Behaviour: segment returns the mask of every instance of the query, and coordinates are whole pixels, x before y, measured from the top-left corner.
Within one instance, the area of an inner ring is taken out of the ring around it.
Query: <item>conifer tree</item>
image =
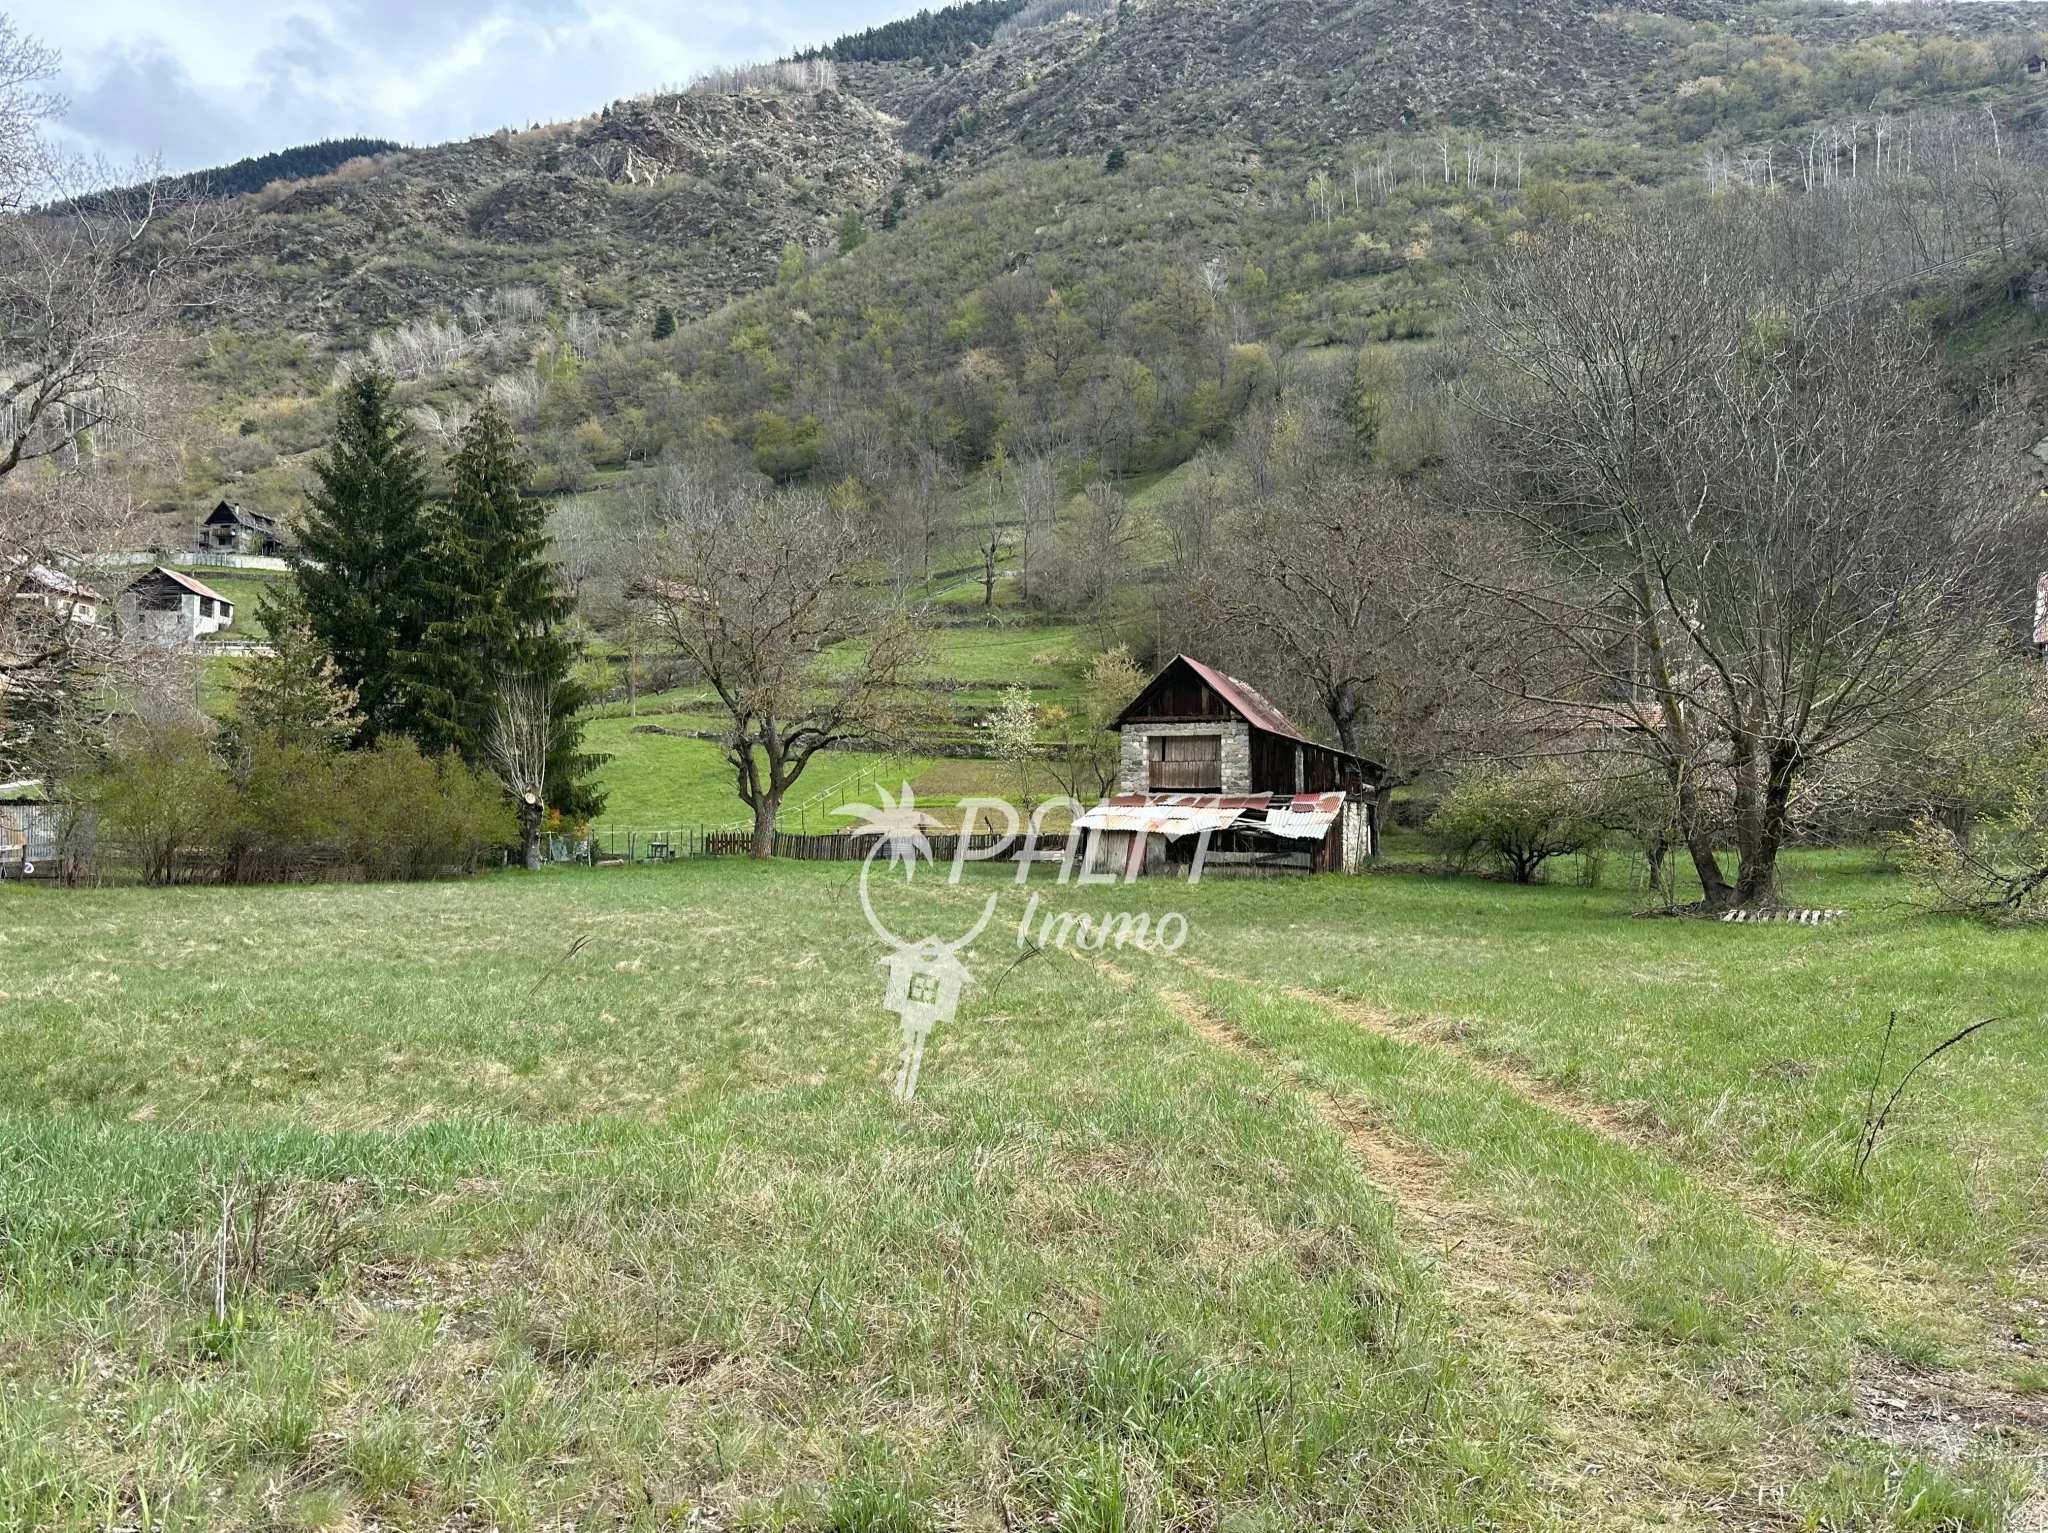
[[[425,626],[422,584],[429,540],[425,519],[426,481],[421,455],[393,401],[391,379],[371,369],[354,375],[341,390],[335,437],[327,454],[313,465],[320,484],[309,498],[311,513],[302,526],[293,564],[305,621],[331,658],[342,686],[354,691],[361,718],[356,743],[370,744],[383,734],[409,732],[415,719],[405,682]]]
[[[242,669],[235,690],[234,723],[242,730],[259,732],[284,745],[330,749],[353,737],[362,726],[353,691],[343,684],[333,658],[312,631],[301,593],[291,584],[264,593],[258,600],[257,615],[268,638],[271,653],[251,659]]]
[[[500,695],[514,684],[548,697],[553,714],[546,778],[546,806],[578,819],[600,809],[602,800],[581,781],[599,763],[580,753],[581,729],[575,714],[586,699],[569,674],[575,655],[561,627],[573,607],[550,558],[543,502],[522,499],[519,488],[530,467],[502,410],[488,403],[473,416],[450,463],[451,495],[433,514],[432,574],[424,587],[430,616],[412,672],[409,689],[420,709],[413,733],[427,751],[453,750],[474,764],[489,764]]]

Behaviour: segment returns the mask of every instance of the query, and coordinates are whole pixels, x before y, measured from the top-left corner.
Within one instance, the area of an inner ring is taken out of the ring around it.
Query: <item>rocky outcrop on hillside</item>
[[[1682,38],[1697,44],[1706,23],[1737,33],[1788,33],[1842,44],[1876,31],[2029,38],[2042,23],[2041,8],[2021,3],[1892,6],[1641,0],[1127,0],[1012,31],[949,62],[846,62],[817,80],[831,88],[702,89],[623,102],[576,123],[382,156],[245,199],[254,214],[245,276],[258,327],[311,333],[347,345],[379,327],[451,312],[500,286],[539,287],[557,310],[617,313],[620,326],[643,326],[665,305],[686,321],[768,281],[788,244],[824,246],[848,208],[873,215],[904,179],[903,149],[972,162],[1012,149],[1052,155],[1238,139],[1260,144],[1336,144],[1383,132],[1451,127],[1499,136],[1637,132],[1645,104],[1677,88],[1658,74]]]
[[[701,314],[771,278],[787,244],[824,244],[847,208],[873,212],[900,177],[900,151],[891,126],[870,105],[839,91],[750,90],[666,95],[619,103],[579,123],[387,155],[245,200],[251,215],[245,287],[255,307],[286,328],[357,339],[367,328],[459,310],[475,294],[515,283],[546,287],[566,306],[621,311],[643,319],[665,304],[683,318]]]
[[[1069,18],[999,39],[956,65],[940,68],[912,62],[844,66],[847,86],[906,122],[915,148],[978,156],[1018,145],[1037,152],[1088,152],[1119,144],[1137,147],[1228,135],[1262,142],[1337,143],[1374,133],[1446,125],[1489,132],[1547,134],[1593,131],[1626,123],[1642,103],[1646,78],[1693,23],[1712,23],[1742,34],[1782,32],[1840,42],[1881,30],[1977,37],[2032,34],[2045,20],[2040,6],[2015,4],[1784,6],[1713,0],[1427,0],[1131,0],[1106,14]]]

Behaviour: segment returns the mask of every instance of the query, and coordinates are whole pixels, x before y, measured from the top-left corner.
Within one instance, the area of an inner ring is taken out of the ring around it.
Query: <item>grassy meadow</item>
[[[1083,677],[1097,646],[1086,631],[1066,625],[998,619],[990,624],[935,628],[930,632],[933,721],[918,733],[926,748],[893,755],[856,751],[829,751],[817,756],[784,802],[783,829],[817,833],[849,824],[830,811],[846,801],[874,802],[877,783],[894,793],[907,781],[921,804],[947,824],[957,824],[959,799],[976,796],[1021,797],[1014,773],[991,760],[931,755],[933,739],[981,750],[974,723],[999,702],[1008,686],[1026,685],[1039,706],[1077,707]],[[729,826],[752,822],[719,743],[662,730],[716,731],[727,722],[708,687],[677,688],[594,708],[585,718],[584,748],[607,759],[593,778],[608,800],[595,825],[599,832]],[[1035,798],[1061,792],[1049,769],[1035,768],[1028,787]]]
[[[958,1020],[934,1032],[914,1103],[888,1094],[899,1039],[848,866],[723,863],[489,877],[469,884],[0,894],[0,1528],[1558,1529],[1588,1527],[2022,1528],[2048,1406],[2048,1274],[2043,1273],[2044,939],[1926,919],[1859,853],[1802,858],[1794,896],[1851,912],[1821,929],[1640,919],[1627,892],[1401,876],[1040,890],[1046,909],[1181,911],[1189,934],[1178,954],[1020,950],[1024,892],[991,870],[962,888],[876,876],[877,909],[905,937],[962,932],[999,895]],[[1851,1165],[1879,1040],[1889,1015],[1922,1047],[1977,1016],[2012,1016],[1919,1072],[1860,1177]]]

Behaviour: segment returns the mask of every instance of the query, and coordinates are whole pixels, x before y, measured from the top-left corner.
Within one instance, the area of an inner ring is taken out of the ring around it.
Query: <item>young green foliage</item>
[[[1430,824],[1430,832],[1460,859],[1478,855],[1495,859],[1516,883],[1532,883],[1547,861],[1587,849],[1601,840],[1604,830],[1596,791],[1553,766],[1541,766],[1510,773],[1482,772],[1463,779],[1446,796]]]
[[[269,639],[270,653],[251,658],[238,674],[233,719],[240,732],[261,734],[284,744],[329,748],[341,745],[358,733],[364,721],[356,709],[356,691],[343,681],[331,654],[314,633],[302,592],[293,584],[266,590],[258,600],[257,617]]]

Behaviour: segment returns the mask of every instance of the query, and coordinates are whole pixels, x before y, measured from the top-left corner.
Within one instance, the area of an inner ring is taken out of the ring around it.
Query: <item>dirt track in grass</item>
[[[1573,1526],[1619,1527],[1773,1528],[1782,1524],[1776,1516],[1747,1514],[1720,1501],[1703,1500],[1667,1483],[1656,1467],[1666,1448],[1641,1431],[1626,1411],[1632,1395],[1617,1390],[1597,1330],[1579,1313],[1585,1299],[1536,1265],[1503,1219],[1451,1191],[1449,1166],[1390,1133],[1359,1106],[1296,1079],[1293,1083],[1343,1142],[1375,1189],[1393,1206],[1406,1239],[1438,1253],[1436,1275],[1469,1325],[1475,1349],[1492,1369],[1513,1370],[1540,1395],[1560,1458],[1541,1479],[1550,1498],[1569,1507]],[[1277,1062],[1194,997],[1161,985],[1153,992],[1197,1037],[1222,1052],[1269,1067]]]
[[[1481,1351],[1506,1364],[1522,1358],[1560,1429],[1560,1444],[1584,1443],[1598,1452],[1597,1464],[1587,1454],[1552,1492],[1583,1496],[1588,1465],[1602,1481],[1597,1514],[1625,1525],[1644,1517],[1727,1526],[1781,1526],[1776,1508],[1734,1506],[1722,1498],[1703,1499],[1668,1483],[1658,1468],[1671,1447],[1631,1419],[1628,1394],[1603,1367],[1600,1338],[1555,1279],[1538,1268],[1502,1217],[1453,1193],[1447,1164],[1389,1131],[1370,1112],[1306,1081],[1299,1068],[1246,1038],[1215,1011],[1171,985],[1157,984],[1154,993],[1192,1032],[1219,1051],[1281,1069],[1342,1140],[1372,1184],[1395,1208],[1408,1239],[1442,1252],[1439,1278],[1476,1327]],[[1873,1354],[1858,1370],[1852,1392],[1859,1431],[1892,1446],[1955,1465],[1993,1446],[2040,1462],[2041,1412],[1965,1369],[1914,1370]],[[1658,1135],[1620,1112],[1462,1047],[1439,1030],[1357,1001],[1287,986],[1277,992],[1393,1042],[1452,1059],[1480,1077],[1621,1147],[1662,1155]],[[1848,1293],[1874,1313],[1923,1311],[1954,1301],[1927,1272],[1880,1261],[1754,1185],[1717,1186],[1776,1242],[1811,1254],[1833,1271]],[[1183,958],[1180,965],[1212,982],[1258,988],[1256,980]],[[2048,1527],[2048,1502],[2039,1498],[2013,1512],[2012,1528]],[[1104,962],[1098,966],[1122,985],[1136,983],[1126,972]]]
[[[1702,1177],[1701,1167],[1687,1160],[1682,1169],[1734,1203],[1779,1244],[1808,1251],[1830,1266],[1874,1307],[1900,1312],[1952,1311],[1958,1301],[1982,1308],[1991,1296],[1962,1287],[1927,1262],[1874,1254],[1818,1217],[1746,1177]],[[1277,992],[1396,1043],[1449,1057],[1479,1076],[1618,1145],[1679,1160],[1658,1130],[1610,1104],[1601,1103],[1457,1043],[1451,1026],[1403,1016],[1392,1010],[1302,987],[1285,987]],[[2014,1396],[1958,1374],[1950,1378],[1950,1393],[2008,1420],[2042,1425]],[[1178,963],[1214,982],[1259,988],[1259,980],[1183,957]]]

